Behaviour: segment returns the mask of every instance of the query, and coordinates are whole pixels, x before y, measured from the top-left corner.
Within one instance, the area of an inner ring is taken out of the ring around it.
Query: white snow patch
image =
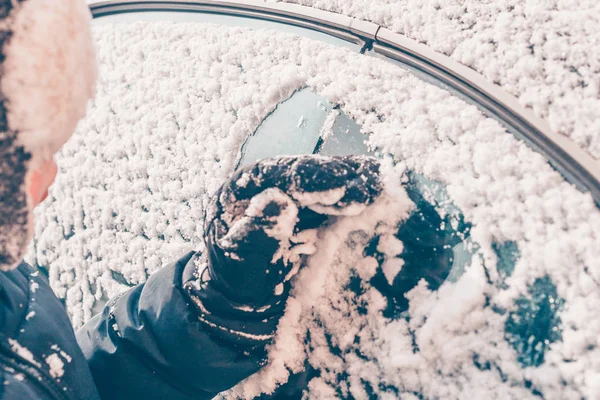
[[[64,363],[61,359],[58,354],[54,353],[50,355],[44,360],[49,367],[49,372],[51,377],[56,378],[61,378],[64,374]]]
[[[9,337],[8,342],[11,347],[11,350],[17,354],[24,359],[37,366],[38,367],[40,367],[40,365],[35,359],[33,355],[30,350],[20,345],[19,342],[14,339],[10,338]]]
[[[282,284],[278,284],[275,288],[274,294],[277,296],[281,296],[279,295],[283,294],[284,289],[284,285]]]
[[[344,196],[347,190],[343,187],[339,188],[333,189],[321,192],[305,192],[293,191],[292,194],[293,198],[299,202],[301,206],[310,208],[314,207],[323,206],[330,206],[335,204],[341,200]]]
[[[304,116],[301,116],[298,121],[297,126],[298,128],[302,128],[305,127],[306,124],[306,120]]]
[[[323,140],[327,140],[328,137],[333,133],[333,129],[335,122],[337,118],[340,114],[339,110],[332,110],[332,112],[330,112],[325,120],[321,129],[320,136]]]
[[[400,255],[403,251],[403,243],[393,235],[381,236],[378,243],[377,250],[383,254],[390,257],[394,257]]]
[[[382,270],[387,281],[391,286],[393,283],[395,278],[401,270],[404,264],[404,260],[397,258],[393,258],[389,259],[386,259],[382,265]],[[424,268],[428,268],[425,265]]]
[[[298,208],[289,196],[279,189],[275,188],[269,188],[252,198],[246,210],[246,215],[250,217],[263,217],[263,213],[265,209],[269,204],[277,204],[280,210],[279,214],[273,218],[273,225],[264,231],[270,236],[280,241],[288,241],[293,235],[294,228],[298,220]]]

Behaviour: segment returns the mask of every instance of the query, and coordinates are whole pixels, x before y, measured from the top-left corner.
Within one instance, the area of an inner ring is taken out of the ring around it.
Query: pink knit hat
[[[90,12],[84,0],[0,0],[0,270],[6,270],[15,267],[20,261],[32,236],[33,221],[25,188],[26,170],[36,163],[52,156],[71,136],[78,122],[85,114],[88,101],[94,94],[96,75],[96,60],[90,28]]]

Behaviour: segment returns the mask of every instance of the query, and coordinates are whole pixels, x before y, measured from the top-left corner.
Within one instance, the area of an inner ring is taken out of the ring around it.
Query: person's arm
[[[267,358],[265,348],[274,335],[279,319],[283,315],[293,276],[299,269],[305,257],[315,250],[314,235],[300,234],[319,226],[331,215],[360,212],[381,193],[381,184],[378,177],[378,165],[373,159],[358,157],[333,158],[302,157],[265,160],[239,171],[220,189],[208,211],[205,226],[205,254],[190,253],[175,263],[152,275],[146,283],[109,302],[101,315],[95,317],[78,332],[78,340],[89,363],[102,399],[195,399],[211,398],[259,370]]]
[[[77,332],[77,339],[89,363],[96,384],[103,399],[208,399],[229,388],[258,370],[264,357],[264,342],[249,340],[238,341],[234,334],[221,335],[210,332],[200,320],[196,307],[184,287],[184,275],[191,279],[194,268],[195,253],[189,253],[176,262],[153,274],[145,284],[134,288],[109,303],[102,314],[95,317]],[[271,335],[272,326],[255,324],[256,328],[264,330],[258,334]],[[233,322],[244,325],[244,317],[238,316]],[[248,315],[248,323],[253,319]]]

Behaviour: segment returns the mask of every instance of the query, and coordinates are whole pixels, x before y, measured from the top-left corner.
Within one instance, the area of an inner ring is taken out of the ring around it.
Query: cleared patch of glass
[[[322,145],[315,151],[319,154],[330,156],[341,156],[361,154],[375,155],[375,152],[370,150],[366,143],[367,137],[361,131],[361,127],[353,120],[344,113],[339,108],[335,108],[334,115],[333,124],[330,129],[325,125],[322,137]]]
[[[271,157],[275,155],[291,155],[312,154],[316,149],[321,137],[321,133],[333,109],[333,105],[309,90],[305,89],[296,92],[287,100],[281,103],[277,107],[261,124],[254,134],[249,137],[242,149],[242,155],[239,166],[249,165],[261,159]]]

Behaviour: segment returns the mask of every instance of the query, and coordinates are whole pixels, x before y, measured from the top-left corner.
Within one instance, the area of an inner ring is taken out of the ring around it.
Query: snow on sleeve
[[[64,350],[60,349],[58,345],[54,344],[51,347],[52,350],[57,351],[60,356],[68,363],[71,363],[72,361],[72,357],[67,354]]]
[[[49,372],[51,377],[56,378],[61,378],[64,374],[64,363],[61,359],[58,354],[54,353],[46,357],[45,361],[49,368]]]
[[[37,362],[30,350],[20,345],[18,341],[14,339],[9,338],[8,341],[9,345],[11,346],[11,350],[17,354],[24,359],[37,366],[37,367],[41,367],[40,366],[39,362]]]

